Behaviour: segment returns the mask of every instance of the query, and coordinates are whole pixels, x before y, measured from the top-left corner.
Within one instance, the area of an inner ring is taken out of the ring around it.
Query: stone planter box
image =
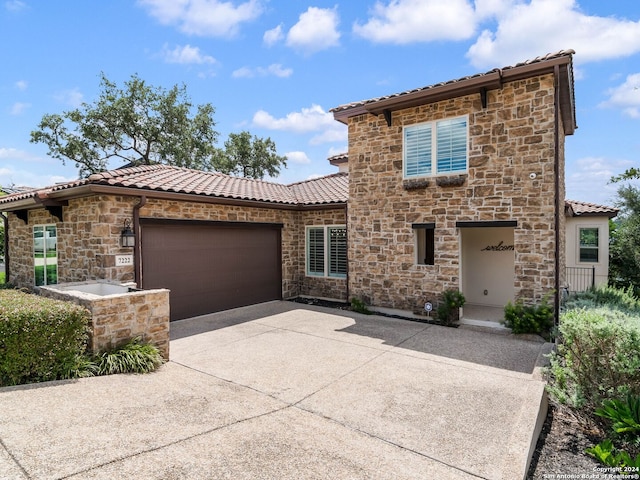
[[[40,287],[40,295],[64,301],[69,301],[87,308],[91,313],[89,349],[94,353],[119,346],[136,337],[140,337],[144,341],[156,345],[165,359],[169,361],[169,326],[170,322],[169,293],[168,289],[139,290],[121,284],[99,281],[89,281],[60,284]]]

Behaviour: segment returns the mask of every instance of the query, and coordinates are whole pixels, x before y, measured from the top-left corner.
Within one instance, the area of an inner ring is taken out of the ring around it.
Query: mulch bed
[[[604,439],[603,433],[598,427],[587,420],[577,418],[568,408],[551,404],[547,416],[544,426],[536,446],[527,478],[529,480],[546,480],[554,478],[598,478],[598,471],[593,468],[604,466],[586,453],[585,449],[595,445]]]

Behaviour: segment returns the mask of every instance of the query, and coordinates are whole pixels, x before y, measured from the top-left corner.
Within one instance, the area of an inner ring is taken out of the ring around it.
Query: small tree
[[[91,104],[83,103],[80,108],[58,114],[44,115],[37,129],[31,132],[31,142],[47,144],[50,156],[65,161],[72,160],[83,177],[107,169],[108,160],[119,157],[124,163],[139,164],[161,163],[205,170],[215,169],[214,160],[219,154],[215,144],[218,136],[213,118],[214,108],[211,104],[198,105],[195,115],[191,115],[192,105],[187,95],[185,86],[175,86],[168,90],[151,87],[135,74],[121,89],[102,73],[100,82],[102,91],[98,100]]]
[[[623,186],[618,191],[619,201],[615,204],[622,209],[615,223],[615,228],[612,229],[610,245],[610,261],[609,280],[612,285],[623,288],[631,286],[636,295],[640,295],[640,189],[630,186]]]
[[[238,134],[231,133],[228,139],[225,143],[225,151],[221,154],[221,158],[218,164],[218,169],[223,173],[257,179],[262,179],[266,174],[273,177],[278,174],[282,166],[286,167],[286,156],[281,156],[277,155],[275,143],[269,138],[263,139],[253,136],[247,131],[243,131]]]

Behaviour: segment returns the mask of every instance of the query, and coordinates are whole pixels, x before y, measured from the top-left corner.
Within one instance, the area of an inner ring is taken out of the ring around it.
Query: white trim
[[[423,122],[415,124],[403,126],[402,137],[403,148],[402,151],[402,169],[403,179],[408,179],[427,178],[460,174],[469,172],[469,143],[470,139],[469,132],[469,114],[452,117],[447,117],[427,122]],[[466,127],[466,149],[465,158],[466,164],[464,170],[440,172],[437,169],[437,149],[438,145],[437,138],[437,126],[439,122],[449,121],[464,118]],[[410,128],[414,129],[428,125],[431,129],[431,171],[429,174],[409,175],[406,174],[406,130]]]
[[[305,272],[305,276],[313,278],[335,278],[342,279],[346,278],[346,274],[332,274],[329,272],[330,268],[330,244],[329,230],[333,228],[340,229],[344,229],[346,234],[346,224],[332,224],[328,225],[309,225],[305,226],[305,262],[304,266]],[[323,229],[323,241],[324,253],[323,272],[322,274],[310,273],[309,268],[309,231],[312,229]]]
[[[575,256],[576,265],[593,266],[599,265],[601,262],[602,247],[601,242],[602,237],[601,232],[600,225],[594,224],[577,224],[576,227],[576,258]],[[597,245],[598,261],[582,261],[580,258],[581,243],[580,242],[580,231],[583,229],[590,229],[597,230],[598,236],[598,247]]]

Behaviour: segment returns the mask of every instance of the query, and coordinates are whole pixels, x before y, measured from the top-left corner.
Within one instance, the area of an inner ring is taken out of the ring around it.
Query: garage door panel
[[[281,298],[280,228],[263,227],[172,224],[142,224],[142,264],[144,288],[167,288],[171,290],[171,316],[173,320]]]

